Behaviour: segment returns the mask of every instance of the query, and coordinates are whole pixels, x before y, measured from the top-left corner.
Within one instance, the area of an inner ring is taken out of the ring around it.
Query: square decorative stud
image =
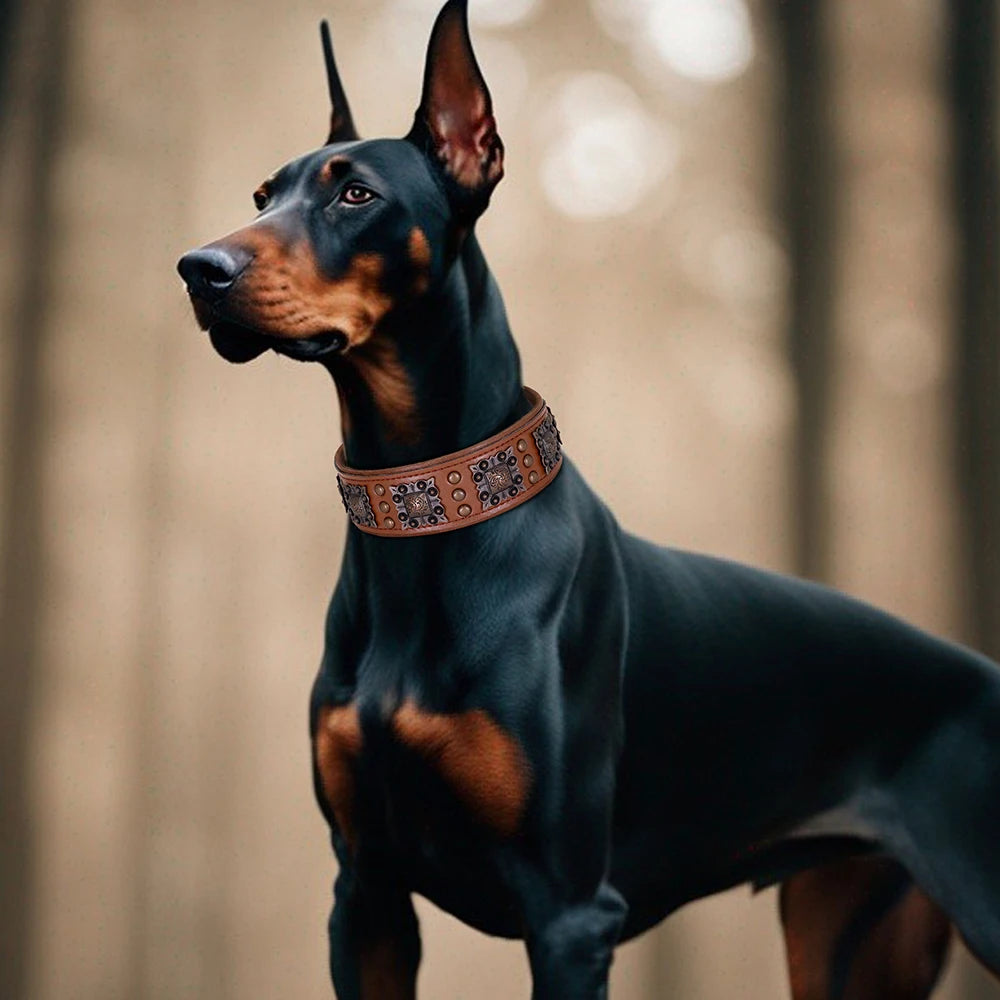
[[[517,455],[512,451],[503,451],[469,466],[478,495],[484,511],[508,501],[524,490],[523,477],[518,469]]]
[[[545,472],[550,473],[558,463],[561,455],[561,438],[552,412],[547,407],[548,412],[544,421],[532,432]]]
[[[344,483],[338,474],[338,486],[346,512],[353,523],[357,525],[372,527],[376,526],[375,516],[365,487],[357,484]]]
[[[414,529],[434,525],[448,520],[433,476],[424,479],[392,485],[390,489],[392,500],[396,507],[401,527]]]

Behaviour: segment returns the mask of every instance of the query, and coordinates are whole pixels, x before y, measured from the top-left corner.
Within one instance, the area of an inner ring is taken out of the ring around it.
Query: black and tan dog
[[[278,169],[256,192],[257,220],[179,262],[198,318],[225,359],[244,362],[268,349],[327,366],[339,391],[344,438],[339,486],[352,519],[311,707],[315,783],[340,865],[330,929],[332,978],[341,1000],[413,998],[421,945],[410,894],[419,892],[476,928],[526,940],[536,1000],[590,1000],[605,996],[612,950],[686,902],[737,884],[783,884],[782,908],[795,1000],[841,997],[919,998],[932,990],[947,947],[951,920],[985,965],[1000,971],[1000,672],[992,662],[822,587],[650,544],[624,532],[561,452],[552,418],[523,382],[500,296],[472,230],[503,170],[503,148],[469,40],[464,0],[448,0],[430,39],[422,101],[405,139],[358,140],[325,37],[333,112],[328,144]]]

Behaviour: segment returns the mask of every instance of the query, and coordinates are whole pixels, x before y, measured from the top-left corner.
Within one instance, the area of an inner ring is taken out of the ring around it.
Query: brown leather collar
[[[364,532],[385,537],[407,537],[454,530],[501,514],[536,496],[555,478],[562,464],[561,439],[551,411],[536,391],[524,386],[524,396],[532,407],[529,413],[507,429],[467,449],[421,463],[387,469],[357,470],[346,465],[343,445],[335,455],[339,491],[352,523]]]

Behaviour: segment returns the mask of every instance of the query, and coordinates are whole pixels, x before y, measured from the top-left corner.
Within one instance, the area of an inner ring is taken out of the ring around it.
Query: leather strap
[[[508,428],[486,440],[461,451],[423,462],[389,469],[359,470],[347,467],[343,445],[337,451],[335,459],[339,491],[352,523],[363,532],[386,537],[411,537],[458,529],[500,515],[537,495],[554,479],[562,465],[561,438],[551,412],[537,391],[524,386],[524,394],[532,410]]]

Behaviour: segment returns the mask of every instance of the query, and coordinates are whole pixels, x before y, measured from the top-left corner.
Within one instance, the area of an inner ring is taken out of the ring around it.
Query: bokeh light
[[[754,46],[750,15],[744,0],[591,0],[593,10],[602,27],[613,37],[632,45],[637,62],[643,65],[651,52],[659,62],[678,75],[702,83],[720,83],[735,78],[747,68],[753,58]]]
[[[633,210],[677,161],[676,142],[658,121],[648,114],[634,91],[621,78],[605,73],[579,73],[564,80],[540,118],[540,127],[547,146],[540,168],[541,184],[551,204],[567,216],[585,218],[618,216]]]
[[[490,28],[501,28],[510,27],[523,22],[532,17],[541,6],[542,0],[477,0],[469,5],[470,22],[475,26]],[[397,9],[418,13],[426,17],[428,25],[441,8],[441,0],[394,0],[391,6]]]
[[[479,0],[470,6],[470,18],[473,24],[488,27],[508,27],[524,22],[534,15],[541,4],[541,0]]]
[[[707,82],[721,82],[737,76],[747,68],[753,56],[753,41],[748,12],[742,0],[661,0],[652,6],[647,23],[650,41],[665,63],[680,75]]]

